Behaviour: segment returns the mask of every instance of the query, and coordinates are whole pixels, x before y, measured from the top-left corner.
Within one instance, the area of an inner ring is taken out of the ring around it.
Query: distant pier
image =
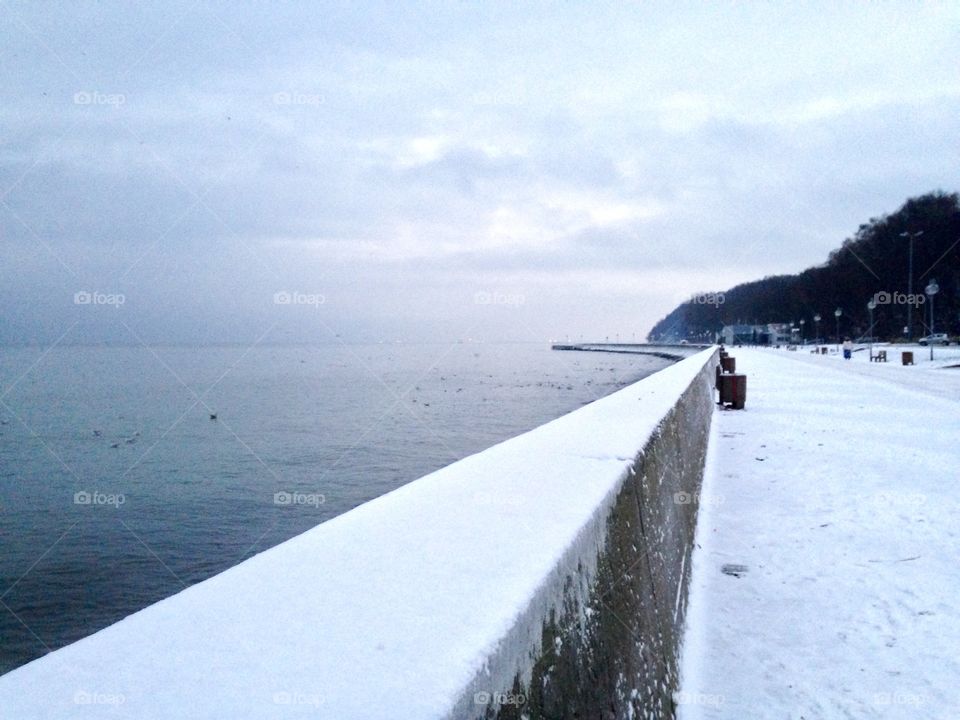
[[[681,360],[712,346],[707,344],[629,343],[577,343],[575,344],[555,344],[551,346],[552,350],[565,351],[610,352],[620,353],[649,355],[671,360]]]

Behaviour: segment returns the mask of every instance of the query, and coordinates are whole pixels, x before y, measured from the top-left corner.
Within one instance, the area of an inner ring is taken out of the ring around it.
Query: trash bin
[[[724,356],[726,357],[721,357],[720,362],[723,372],[728,373],[736,373],[736,361],[735,357],[729,356]]]
[[[745,405],[747,376],[743,374],[731,374],[725,373],[719,376],[720,386],[720,405],[729,405],[734,409],[743,409]]]
[[[902,351],[902,365],[905,366],[910,365],[914,365],[914,353],[911,351]]]

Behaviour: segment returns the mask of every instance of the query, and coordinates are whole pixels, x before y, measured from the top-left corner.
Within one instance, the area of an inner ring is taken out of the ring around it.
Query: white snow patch
[[[789,718],[955,718],[960,716],[960,565],[956,564],[960,528],[960,487],[956,483],[960,461],[960,406],[956,370],[874,364],[771,350],[736,349],[737,369],[749,376],[746,410],[715,413],[702,492],[725,500],[700,506],[684,642],[679,706],[681,719],[766,717]]]

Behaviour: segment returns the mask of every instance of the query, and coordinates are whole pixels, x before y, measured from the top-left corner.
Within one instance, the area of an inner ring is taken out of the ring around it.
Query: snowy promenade
[[[790,718],[906,718],[945,719],[960,716],[960,369],[906,368],[775,350],[731,349],[739,371],[748,374],[747,410],[715,413],[698,525],[679,700],[681,718]]]

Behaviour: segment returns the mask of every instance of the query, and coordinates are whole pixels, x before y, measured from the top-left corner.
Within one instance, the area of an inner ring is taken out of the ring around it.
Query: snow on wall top
[[[565,416],[457,462],[354,509],[139,612],[95,634],[0,677],[0,715],[21,720],[79,718],[257,718],[443,718],[597,509],[618,488],[626,468],[713,353],[708,349]]]

